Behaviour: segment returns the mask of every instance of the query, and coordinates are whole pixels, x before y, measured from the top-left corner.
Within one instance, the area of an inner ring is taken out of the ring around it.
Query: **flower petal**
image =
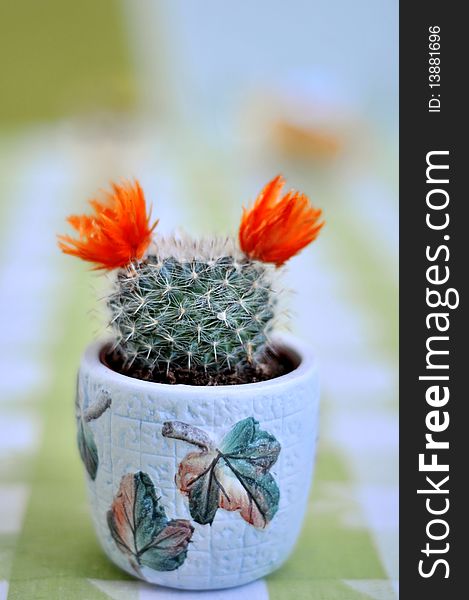
[[[150,214],[147,214],[144,195],[139,183],[124,182],[120,185],[113,183],[111,192],[106,192],[103,200],[91,199],[90,204],[94,212],[90,215],[71,215],[67,220],[78,234],[77,240],[68,235],[58,236],[60,249],[65,253],[95,264],[95,269],[113,269],[126,266],[135,260],[141,260],[151,240],[152,232],[158,221],[150,225]]]
[[[313,207],[306,195],[293,190],[281,197],[281,192],[286,182],[280,174],[266,185],[250,209],[244,209],[239,231],[239,242],[242,250],[250,259],[274,263],[278,268],[315,239],[325,222],[320,222],[322,211]]]

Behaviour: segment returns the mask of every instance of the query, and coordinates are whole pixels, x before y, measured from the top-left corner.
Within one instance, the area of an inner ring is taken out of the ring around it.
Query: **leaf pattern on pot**
[[[103,390],[98,396],[96,402],[84,408],[83,396],[81,388],[77,380],[77,386],[75,403],[77,428],[77,442],[80,455],[88,474],[92,480],[96,479],[99,462],[98,450],[95,441],[91,427],[89,426],[89,422],[98,418],[110,407],[112,401],[108,393]]]
[[[132,567],[137,574],[141,575],[140,567],[145,566],[158,571],[169,571],[177,569],[185,560],[188,548],[194,529],[188,520],[178,519],[168,520],[163,507],[156,496],[155,488],[148,474],[140,471],[136,473],[125,474],[121,480],[118,492],[107,515],[107,521],[112,536],[120,550],[127,556]]]
[[[190,514],[198,524],[211,524],[219,507],[231,511],[239,511],[242,518],[255,527],[265,528],[277,512],[280,494],[278,486],[269,470],[277,460],[281,448],[280,444],[273,435],[259,428],[259,424],[254,418],[250,417],[235,424],[218,446],[208,440],[207,434],[198,428],[176,421],[166,422],[163,427],[163,436],[183,440],[198,446],[202,450],[187,454],[180,464],[176,478],[176,483],[181,492],[188,496]]]
[[[80,416],[77,420],[77,440],[80,456],[90,477],[93,481],[96,479],[97,471],[99,463],[98,452],[93,433],[88,425]]]

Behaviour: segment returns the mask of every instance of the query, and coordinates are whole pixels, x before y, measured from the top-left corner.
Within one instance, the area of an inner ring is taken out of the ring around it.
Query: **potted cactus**
[[[319,394],[316,367],[309,348],[290,336],[273,331],[280,308],[279,274],[285,262],[316,238],[322,225],[321,211],[312,207],[306,196],[292,190],[282,197],[284,180],[279,176],[267,184],[251,207],[243,211],[238,238],[191,239],[185,236],[165,238],[158,236],[146,207],[144,195],[138,182],[115,183],[103,199],[90,201],[94,214],[68,217],[78,237],[58,236],[61,251],[92,263],[95,269],[114,271],[113,283],[107,298],[110,338],[90,345],[83,356],[77,381],[76,404],[78,446],[85,468],[94,525],[105,553],[122,569],[149,582],[182,589],[212,589],[240,585],[270,573],[288,557],[297,538],[305,510],[313,468],[318,419]]]

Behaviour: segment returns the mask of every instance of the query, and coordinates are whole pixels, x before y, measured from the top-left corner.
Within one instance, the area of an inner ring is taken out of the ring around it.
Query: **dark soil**
[[[262,365],[256,367],[249,365],[244,366],[241,371],[226,371],[214,374],[208,373],[202,368],[189,370],[182,368],[166,371],[155,370],[150,372],[134,367],[124,368],[122,359],[118,352],[111,352],[104,348],[101,354],[101,361],[111,369],[121,374],[134,378],[157,383],[172,384],[181,384],[199,386],[231,385],[253,383],[269,380],[286,374],[294,370],[294,365],[288,357],[269,351]]]

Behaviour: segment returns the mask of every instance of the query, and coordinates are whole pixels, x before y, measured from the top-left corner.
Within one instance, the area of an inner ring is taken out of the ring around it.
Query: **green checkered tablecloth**
[[[254,172],[231,139],[222,153],[199,126],[177,121],[170,109],[164,124],[148,116],[145,100],[168,106],[178,90],[165,55],[142,57],[142,40],[136,33],[145,21],[131,3],[106,2],[105,12],[88,0],[56,40],[57,21],[49,21],[50,34],[63,49],[77,75],[65,74],[60,90],[76,94],[77,78],[84,99],[104,76],[101,99],[109,107],[106,89],[125,80],[121,103],[106,119],[95,115],[68,117],[60,101],[38,92],[38,113],[21,111],[9,97],[0,102],[5,114],[21,113],[14,128],[0,130],[0,333],[0,600],[26,600],[194,598],[277,600],[389,600],[397,598],[397,209],[394,186],[396,151],[393,141],[370,133],[376,150],[362,163],[357,158],[353,169],[338,165],[334,178],[321,178],[296,164],[268,155]],[[82,469],[75,443],[73,401],[76,369],[85,344],[103,332],[95,298],[107,282],[56,251],[55,236],[67,214],[83,206],[83,200],[113,177],[134,175],[140,178],[164,231],[180,225],[197,233],[235,231],[242,204],[278,169],[326,210],[327,226],[319,242],[291,263],[285,282],[298,292],[290,298],[295,333],[314,344],[322,368],[322,423],[315,479],[303,531],[293,556],[278,572],[245,588],[200,594],[158,589],[132,579],[111,564],[98,546],[89,516]],[[171,90],[152,95],[137,81],[144,66],[146,75],[159,73]],[[74,50],[84,47],[81,37],[67,37],[66,32],[81,27],[100,59],[89,69],[89,53],[80,57]],[[37,50],[44,72],[50,60],[58,78],[62,71],[56,54],[47,44]],[[44,12],[58,10],[58,0],[42,3]],[[23,32],[25,45],[33,23],[28,22]],[[148,3],[148,20],[157,18]],[[133,112],[127,109],[136,97]]]

